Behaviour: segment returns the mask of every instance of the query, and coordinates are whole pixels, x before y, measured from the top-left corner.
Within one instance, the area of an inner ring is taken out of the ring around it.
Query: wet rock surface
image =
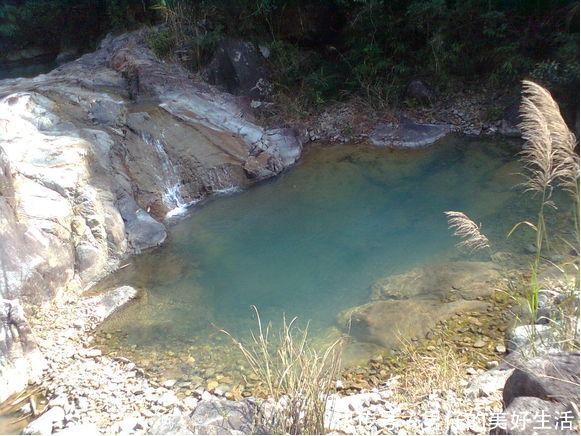
[[[342,312],[337,319],[339,326],[361,341],[374,343],[390,349],[397,349],[403,340],[422,338],[439,323],[457,314],[470,312],[485,313],[491,306],[483,300],[493,294],[494,286],[500,279],[500,275],[495,265],[491,262],[448,262],[450,263],[429,265],[412,269],[406,273],[392,276],[378,281],[371,288],[371,302]],[[480,338],[471,345],[476,348],[483,348],[486,344]]]
[[[452,131],[449,125],[423,124],[407,120],[396,124],[380,124],[373,130],[369,136],[370,142],[377,146],[384,146],[402,149],[409,149],[426,147],[438,141]]]

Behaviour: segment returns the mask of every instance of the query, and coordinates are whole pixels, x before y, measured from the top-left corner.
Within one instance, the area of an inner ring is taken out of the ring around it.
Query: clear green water
[[[519,144],[494,140],[473,140],[451,137],[428,149],[416,151],[397,151],[354,145],[342,145],[309,149],[296,167],[275,179],[238,194],[214,199],[193,208],[188,216],[170,228],[168,241],[160,248],[129,260],[131,264],[107,281],[107,285],[129,284],[146,290],[143,298],[115,316],[104,325],[103,331],[115,333],[116,348],[144,353],[189,350],[206,350],[214,357],[198,356],[198,360],[223,360],[217,348],[224,338],[216,331],[222,328],[242,337],[255,325],[250,306],[257,305],[264,320],[280,320],[283,313],[311,321],[310,331],[316,336],[332,336],[337,312],[367,301],[370,286],[379,279],[426,262],[465,258],[456,251],[443,211],[461,210],[484,224],[484,229],[500,249],[513,222],[523,218],[522,211],[527,208],[521,192],[513,187],[520,169],[515,159]]]

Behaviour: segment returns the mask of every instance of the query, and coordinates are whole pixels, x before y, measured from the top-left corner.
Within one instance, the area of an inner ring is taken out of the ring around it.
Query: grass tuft
[[[342,339],[337,340],[320,352],[311,346],[308,339],[308,328],[302,330],[295,326],[296,316],[289,323],[284,316],[278,335],[271,335],[271,324],[263,326],[258,310],[253,306],[257,320],[257,332],[251,332],[251,340],[244,342],[237,340],[229,333],[223,330],[234,342],[246,359],[255,375],[266,385],[269,398],[258,406],[257,426],[272,434],[321,434],[325,433],[324,420],[327,400],[339,375]]]

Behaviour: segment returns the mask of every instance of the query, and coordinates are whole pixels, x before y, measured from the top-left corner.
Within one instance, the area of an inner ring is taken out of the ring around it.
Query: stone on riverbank
[[[422,148],[432,144],[441,139],[451,132],[451,128],[447,125],[427,124],[420,124],[410,121],[406,121],[396,124],[378,124],[368,137],[371,143],[377,146],[404,149]]]
[[[518,422],[508,419],[494,434],[578,434],[575,429],[574,421],[578,414],[580,370],[580,358],[578,352],[559,352],[539,356],[529,360],[525,359],[517,359],[514,370],[505,383],[503,391],[504,415],[508,417],[513,416],[523,416]],[[538,416],[545,416],[540,424]]]

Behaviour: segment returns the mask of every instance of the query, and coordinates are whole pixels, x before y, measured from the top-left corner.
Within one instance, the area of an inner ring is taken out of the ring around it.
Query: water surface
[[[465,258],[456,251],[443,211],[460,209],[482,223],[489,237],[501,248],[513,223],[522,218],[522,210],[528,208],[521,192],[513,187],[520,169],[515,157],[519,145],[511,142],[450,137],[428,149],[416,151],[396,151],[361,145],[343,145],[311,148],[298,165],[275,179],[238,194],[214,199],[194,208],[187,217],[170,227],[168,239],[163,247],[131,259],[129,265],[107,281],[107,285],[129,284],[144,290],[144,297],[115,316],[103,326],[103,331],[113,334],[120,349],[155,356],[191,353],[189,370],[196,372],[201,365],[223,364],[224,356],[220,351],[224,338],[217,329],[225,329],[237,336],[243,336],[255,325],[250,306],[257,305],[264,320],[280,320],[282,313],[309,321],[313,336],[327,337],[338,333],[334,322],[339,311],[367,301],[370,286],[379,279],[426,262]]]

